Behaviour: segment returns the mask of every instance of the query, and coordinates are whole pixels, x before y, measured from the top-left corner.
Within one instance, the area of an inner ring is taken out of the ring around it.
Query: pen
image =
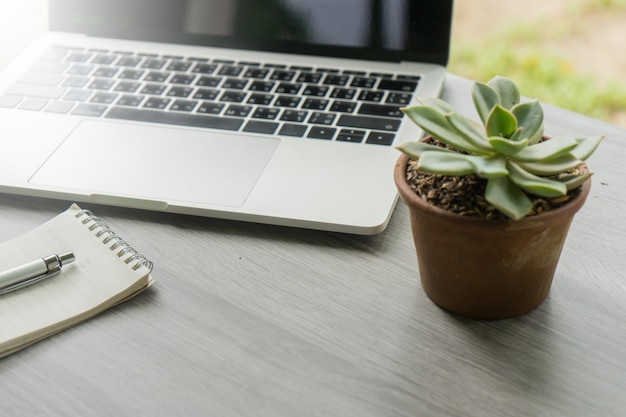
[[[54,254],[45,257],[11,269],[4,272],[0,273],[0,295],[28,286],[47,278],[54,276],[61,272],[63,266],[74,261],[75,257],[74,253],[70,251],[60,255]]]

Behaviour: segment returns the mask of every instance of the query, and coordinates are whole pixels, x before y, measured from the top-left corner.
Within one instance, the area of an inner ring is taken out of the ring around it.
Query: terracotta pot
[[[589,192],[590,181],[584,182],[581,192],[566,205],[544,213],[519,220],[488,220],[463,216],[439,208],[425,201],[410,188],[406,180],[407,155],[401,155],[395,166],[394,178],[401,197],[409,207],[411,223],[422,287],[429,298],[443,309],[469,317],[484,319],[504,319],[524,314],[539,306],[547,296],[566,236],[575,213],[581,208]]]

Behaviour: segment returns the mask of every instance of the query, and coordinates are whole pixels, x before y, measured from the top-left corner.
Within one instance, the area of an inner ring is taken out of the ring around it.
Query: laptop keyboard
[[[111,119],[120,119],[273,135],[383,145],[392,145],[403,118],[400,108],[410,103],[419,81],[419,76],[358,71],[346,69],[309,67],[275,63],[250,62],[98,50],[83,50],[67,47],[56,47],[47,52],[32,69],[0,96],[0,106]]]

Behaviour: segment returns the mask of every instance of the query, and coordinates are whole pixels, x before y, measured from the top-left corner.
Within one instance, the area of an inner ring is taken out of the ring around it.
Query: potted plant
[[[598,146],[603,137],[544,137],[543,110],[537,100],[521,102],[518,88],[510,79],[496,77],[487,83],[475,82],[471,95],[482,124],[473,121],[458,113],[448,104],[437,98],[424,99],[420,104],[403,109],[404,113],[430,136],[419,141],[404,143],[398,147],[403,152],[395,166],[395,181],[401,196],[408,206],[422,285],[426,294],[439,306],[449,311],[471,317],[485,319],[501,319],[521,315],[537,307],[547,296],[566,236],[574,215],[582,206],[589,192],[591,174],[584,161]]]

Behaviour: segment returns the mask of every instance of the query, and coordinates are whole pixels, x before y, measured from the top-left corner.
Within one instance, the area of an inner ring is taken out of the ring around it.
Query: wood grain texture
[[[622,169],[626,155],[626,130],[558,109],[547,107],[547,134],[605,134],[608,138],[588,163],[595,173],[589,199],[573,223],[549,299],[534,312],[513,320],[487,322],[462,319],[438,309],[421,291],[405,205],[399,202],[387,231],[371,238],[99,206],[86,207],[110,222],[113,228],[154,261],[156,285],[140,296],[93,319],[0,361],[0,411],[1,415],[82,416],[319,416],[327,417],[406,416],[623,416],[626,409],[626,280],[626,220],[626,180]],[[70,202],[0,195],[0,239],[6,240],[34,227],[66,209]],[[443,98],[470,112],[469,82],[450,75]]]

